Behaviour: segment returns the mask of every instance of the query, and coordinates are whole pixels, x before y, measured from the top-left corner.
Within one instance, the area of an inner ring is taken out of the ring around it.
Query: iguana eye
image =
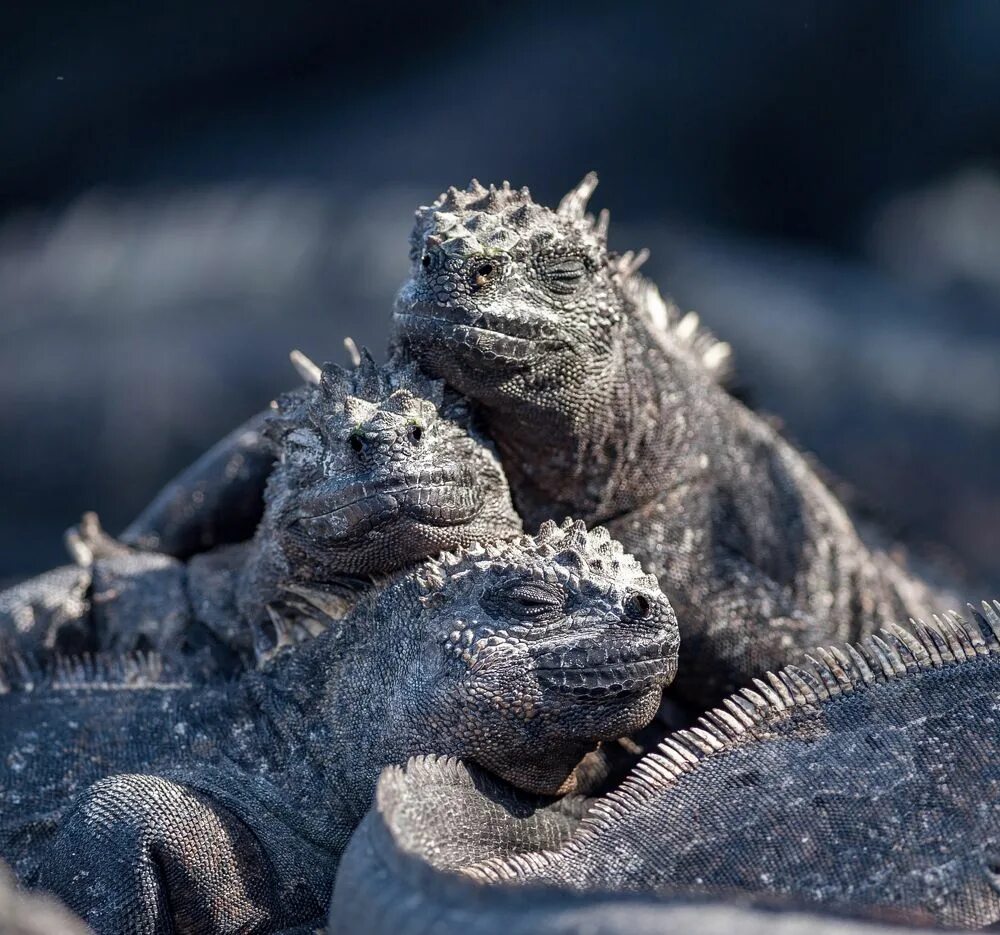
[[[564,607],[564,595],[562,589],[555,585],[539,582],[521,581],[503,585],[487,591],[483,597],[483,607],[494,610],[503,616],[513,616],[523,619],[535,619],[548,616]]]
[[[561,254],[541,258],[538,262],[538,269],[544,283],[552,292],[562,295],[572,295],[584,281],[588,271],[587,265],[583,257],[571,254]]]
[[[563,595],[560,589],[553,586],[533,583],[522,583],[510,588],[506,591],[507,602],[512,605],[515,612],[519,611],[522,616],[533,617],[541,615],[563,606]]]

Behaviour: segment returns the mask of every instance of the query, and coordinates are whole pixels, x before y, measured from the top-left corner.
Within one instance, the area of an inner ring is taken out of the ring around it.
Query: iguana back
[[[422,811],[411,802],[421,795],[419,784],[402,793],[403,772],[386,771],[378,801],[397,800],[389,827],[398,847],[483,883],[553,886],[577,892],[751,894],[842,908],[899,911],[937,925],[983,926],[1000,920],[1000,604],[995,603],[968,624],[953,616],[909,632],[896,627],[854,649],[819,651],[812,662],[772,674],[704,716],[695,729],[678,732],[642,761],[617,790],[598,800],[569,837],[533,850],[514,844],[513,817],[500,825],[509,854],[481,860],[482,846],[468,847],[464,864],[453,841],[443,862],[435,838],[444,833],[447,805]],[[439,781],[434,792],[436,803],[448,801]],[[454,785],[468,789],[469,774]]]

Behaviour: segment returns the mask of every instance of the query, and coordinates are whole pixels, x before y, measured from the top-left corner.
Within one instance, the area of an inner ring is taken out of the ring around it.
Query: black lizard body
[[[997,602],[968,623],[953,615],[909,631],[896,627],[854,649],[819,651],[808,661],[759,680],[644,757],[618,790],[574,808],[585,813],[572,829],[546,818],[546,810],[454,761],[427,760],[387,771],[379,785],[379,810],[368,817],[350,848],[332,910],[388,917],[412,884],[400,867],[415,863],[425,865],[424,900],[430,918],[412,914],[412,931],[431,931],[435,904],[457,914],[476,905],[477,891],[468,885],[443,899],[447,870],[483,887],[529,887],[576,893],[565,905],[601,904],[611,894],[631,894],[662,902],[662,917],[668,921],[670,900],[696,898],[731,902],[764,897],[824,912],[851,911],[938,925],[980,927],[1000,921],[1000,652],[1000,606]],[[609,932],[627,932],[626,900]],[[370,886],[366,873],[382,873],[377,888]],[[397,918],[392,931],[407,935]]]

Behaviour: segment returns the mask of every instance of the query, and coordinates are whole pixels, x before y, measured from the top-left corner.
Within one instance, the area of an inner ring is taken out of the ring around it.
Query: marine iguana
[[[872,911],[868,920],[857,912],[808,907],[749,893],[710,894],[679,889],[666,893],[581,891],[551,886],[503,884],[486,886],[455,869],[463,865],[455,852],[464,848],[466,862],[472,852],[518,852],[544,841],[553,844],[564,840],[579,820],[529,796],[516,795],[475,768],[449,758],[424,756],[411,759],[402,774],[388,769],[379,780],[377,803],[353,834],[339,867],[330,910],[328,935],[345,935],[362,931],[372,935],[574,935],[584,932],[606,935],[659,935],[688,932],[710,935],[897,935],[914,932],[894,913]],[[427,830],[431,821],[438,823],[433,833]]]
[[[676,667],[678,636],[674,613],[655,581],[602,530],[587,532],[582,523],[544,524],[538,534],[484,547],[476,544],[395,574],[364,594],[346,618],[325,621],[320,635],[228,684],[192,687],[139,666],[128,681],[92,662],[81,674],[66,667],[54,678],[32,684],[30,672],[0,699],[0,854],[27,884],[52,891],[98,932],[183,930],[270,931],[318,919],[325,911],[339,854],[370,802],[381,767],[434,751],[468,759],[520,789],[549,796],[572,789],[576,765],[598,743],[649,722]]]
[[[495,451],[479,430],[464,400],[401,359],[380,367],[365,350],[351,371],[329,364],[321,369],[299,354],[294,359],[308,386],[279,399],[262,429],[278,462],[268,481],[265,511],[252,541],[197,555],[186,564],[168,555],[126,547],[105,535],[91,513],[70,538],[79,566],[55,570],[0,595],[0,640],[7,637],[8,651],[37,652],[39,648],[66,652],[156,650],[169,653],[207,647],[233,651],[245,659],[252,653],[255,628],[270,628],[267,606],[287,595],[289,586],[333,586],[351,577],[390,572],[436,553],[481,539],[510,537],[523,531]]]
[[[491,896],[479,898],[469,887],[440,891],[449,870],[479,884],[527,887],[545,886],[594,895],[565,903],[579,909],[612,893],[727,900],[747,894],[787,899],[813,910],[848,907],[928,924],[980,927],[1000,919],[1000,614],[998,601],[966,623],[955,614],[909,630],[896,626],[845,650],[818,650],[805,661],[764,677],[703,716],[696,727],[674,734],[643,760],[617,790],[595,801],[568,834],[566,813],[558,816],[472,768],[447,758],[423,757],[384,772],[377,790],[377,807],[359,828],[343,862],[330,917],[384,919],[395,935],[447,929],[445,922],[491,911]],[[624,908],[609,932],[629,932]],[[474,931],[502,931],[498,921]],[[406,904],[406,917],[392,909]]]
[[[394,304],[395,340],[429,370],[480,405],[488,431],[497,444],[519,510],[527,521],[569,514],[607,525],[661,582],[686,626],[676,695],[697,707],[713,704],[751,676],[783,664],[791,652],[828,640],[854,641],[872,629],[940,602],[880,551],[867,548],[846,512],[808,463],[769,423],[743,406],[720,385],[729,349],[663,300],[655,286],[637,273],[646,253],[617,255],[607,249],[608,215],[585,213],[598,178],[592,172],[552,210],[534,203],[528,190],[472,184],[464,192],[452,187],[429,206],[418,209],[411,244],[412,272]]]
[[[606,524],[659,579],[685,623],[684,656],[673,694],[694,709],[715,703],[751,676],[782,665],[792,652],[828,640],[855,641],[871,629],[953,599],[938,598],[878,548],[868,548],[842,506],[807,462],[767,421],[746,409],[720,385],[729,363],[729,348],[700,327],[695,314],[680,315],[638,271],[646,254],[609,252],[607,211],[595,220],[585,209],[598,180],[592,172],[552,210],[535,203],[527,189],[485,187],[474,181],[465,192],[453,188],[419,211],[411,240],[412,275],[395,300],[395,339],[426,368],[478,404],[499,451],[520,513],[532,525],[549,516],[571,515]],[[174,481],[125,533],[126,540],[184,551],[194,541],[228,536],[219,506],[261,481],[246,479],[254,448],[255,424],[251,422]]]

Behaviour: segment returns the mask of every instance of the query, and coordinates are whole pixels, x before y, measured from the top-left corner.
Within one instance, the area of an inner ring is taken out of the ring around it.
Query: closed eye
[[[530,618],[542,616],[561,608],[564,602],[561,591],[534,584],[523,584],[511,588],[507,594],[508,601],[513,605],[512,610],[519,611],[521,615]]]
[[[543,281],[548,288],[555,293],[569,295],[576,291],[588,273],[588,269],[585,260],[581,256],[569,254],[544,257],[539,261],[538,267]]]
[[[522,619],[536,619],[548,616],[564,607],[565,597],[561,589],[556,585],[534,582],[521,582],[492,590],[484,595],[484,606],[494,609],[501,615],[518,617]]]

